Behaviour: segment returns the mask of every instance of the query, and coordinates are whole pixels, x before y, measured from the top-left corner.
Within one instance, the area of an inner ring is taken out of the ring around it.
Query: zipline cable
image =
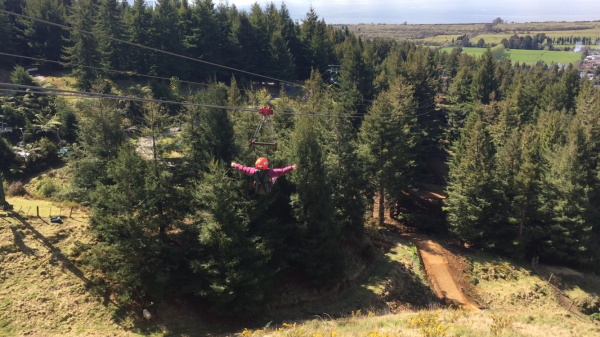
[[[85,68],[89,68],[91,69],[104,71],[117,73],[121,74],[138,76],[143,77],[147,77],[157,79],[168,80],[170,82],[171,78],[162,77],[151,75],[135,73],[130,71],[125,71],[115,70],[104,68],[95,67],[91,66],[77,65],[70,63],[63,62],[50,60],[31,57],[26,56],[7,53],[0,52],[0,55],[3,55],[13,57],[28,59],[37,61],[44,62],[59,64],[65,66],[79,66]],[[209,86],[210,84],[194,82],[190,81],[178,80],[182,83],[187,83],[197,85]]]
[[[31,86],[0,82],[0,86],[12,88],[27,89],[31,90],[13,90],[0,88],[0,91],[7,92],[17,92],[31,94],[65,96],[83,98],[101,98],[117,100],[154,103],[161,104],[170,104],[186,106],[200,107],[217,109],[252,112],[257,112],[257,108],[251,108],[227,106],[205,104],[186,102],[169,101],[145,98],[96,93],[43,87]],[[319,117],[358,118],[364,118],[368,115],[359,116],[325,113],[300,113],[284,111],[274,111],[274,113],[288,115],[308,116]],[[436,110],[435,108],[424,113],[408,116],[383,116],[384,119],[399,118],[410,118],[424,115]]]
[[[297,85],[296,83],[275,78],[230,67],[211,62],[198,59],[174,53],[151,47],[136,43],[126,41],[100,34],[94,33],[76,28],[67,26],[21,14],[16,13],[6,10],[0,9],[0,13],[4,13],[10,15],[27,19],[46,24],[62,28],[66,30],[75,31],[93,36],[102,38],[121,43],[157,52],[177,57],[202,63],[238,72],[248,74],[254,76],[272,80],[283,83],[291,84],[295,86]]]
[[[98,37],[137,47],[162,53],[173,56],[206,64],[226,69],[259,77],[274,80],[282,83],[286,83],[295,86],[303,87],[303,85],[292,82],[250,72],[222,65],[215,63],[194,58],[170,52],[136,43],[130,42],[115,38],[79,29],[32,17],[24,14],[20,14],[5,10],[0,9],[0,13],[4,13],[10,15],[23,18],[42,23],[59,27],[68,30],[76,31],[96,37]],[[374,102],[371,100],[367,100],[363,98],[362,100],[368,102]],[[90,66],[76,65],[77,66],[93,68]]]

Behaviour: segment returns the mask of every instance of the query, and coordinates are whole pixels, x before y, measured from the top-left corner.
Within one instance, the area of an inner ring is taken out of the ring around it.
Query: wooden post
[[[37,217],[39,218],[40,217],[39,214],[39,206],[36,206]]]
[[[69,216],[70,219],[72,214],[73,208],[73,206],[71,206]]]
[[[27,212],[26,216],[28,216],[29,211],[31,210],[31,206],[30,206]]]
[[[553,275],[552,273],[548,281],[548,284],[551,285],[551,283],[550,283],[552,279]]]
[[[49,215],[50,219],[52,217],[51,212],[52,208],[50,206]]]

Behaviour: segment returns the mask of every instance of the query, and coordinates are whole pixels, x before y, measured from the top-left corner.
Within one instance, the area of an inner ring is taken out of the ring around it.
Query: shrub
[[[26,194],[27,193],[21,181],[17,181],[10,184],[10,186],[6,190],[6,194],[9,196],[22,196]]]
[[[50,197],[54,195],[58,192],[59,192],[59,188],[54,181],[53,181],[49,179],[42,179],[37,185],[37,192],[45,197]]]

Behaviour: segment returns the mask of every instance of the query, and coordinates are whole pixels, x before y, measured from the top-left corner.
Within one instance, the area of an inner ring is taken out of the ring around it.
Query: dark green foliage
[[[379,216],[381,226],[384,220],[385,198],[394,198],[399,196],[402,190],[407,188],[411,185],[414,172],[415,160],[415,148],[419,139],[415,130],[413,91],[413,87],[406,84],[403,80],[399,80],[387,91],[378,96],[361,126],[359,137],[359,144],[361,156],[365,164],[365,171],[374,191],[379,194],[380,204]]]
[[[95,33],[117,39],[125,39],[125,28],[123,22],[123,14],[117,0],[100,0],[96,22],[93,29]],[[103,68],[121,70],[125,68],[126,64],[125,54],[126,50],[125,46],[121,43],[103,38],[98,40],[98,50],[100,62]]]
[[[495,191],[495,180],[492,176],[492,170],[494,166],[493,158],[493,149],[483,123],[479,114],[473,111],[470,115],[460,140],[455,154],[450,163],[449,183],[447,191],[448,195],[444,209],[448,214],[448,221],[452,232],[464,241],[481,243],[489,242],[493,235],[490,230],[494,228],[494,214],[497,209]]]
[[[22,27],[23,37],[27,40],[27,44],[29,48],[29,56],[55,61],[60,60],[65,37],[67,36],[67,32],[62,28],[41,23],[26,19],[17,19]],[[66,14],[67,8],[63,2],[59,0],[26,0],[23,6],[23,14],[34,18],[48,21],[60,24],[66,24]],[[51,68],[56,68],[59,66],[52,64],[45,65]],[[36,61],[32,61],[36,64],[44,64]]]
[[[248,202],[240,194],[240,182],[228,177],[225,169],[219,166],[217,162],[212,162],[203,176],[202,182],[197,184],[193,193],[194,201],[199,208],[194,217],[195,225],[198,230],[202,255],[189,262],[191,270],[196,274],[202,275],[204,285],[195,293],[210,300],[212,304],[212,310],[221,314],[256,314],[266,300],[268,287],[272,281],[274,271],[267,269],[266,265],[270,258],[270,252],[260,237],[253,237],[249,232]]]
[[[8,169],[13,160],[15,155],[6,140],[2,137],[0,137],[0,170],[4,172],[8,172]]]
[[[0,44],[4,52],[9,53],[14,52],[14,44],[13,37],[15,36],[16,30],[12,22],[7,14],[0,13]],[[14,61],[11,57],[0,56],[0,65],[12,65]],[[0,9],[5,9],[4,1],[0,1]]]
[[[120,149],[115,159],[109,162],[107,169],[107,184],[99,185],[93,195],[93,204],[95,211],[91,219],[91,229],[97,236],[98,242],[92,246],[84,257],[84,262],[102,271],[106,283],[122,302],[127,303],[145,295],[151,294],[153,298],[160,298],[168,290],[169,268],[166,268],[161,240],[156,240],[158,227],[154,218],[156,214],[155,201],[147,188],[148,165],[131,147],[127,146]]]
[[[145,45],[149,45],[150,39],[149,33],[151,22],[151,9],[148,8],[144,0],[135,0],[134,4],[125,13],[125,18],[127,33],[129,37],[129,42]],[[145,50],[138,48],[129,48],[126,49],[129,56],[128,61],[129,68],[140,73],[149,73],[151,58],[147,50]]]
[[[183,38],[179,23],[178,12],[175,1],[171,0],[159,0],[154,9],[150,26],[151,46],[158,49],[167,51],[178,54],[182,54],[184,50],[183,43]],[[175,74],[181,74],[184,70],[182,60],[160,53],[152,53],[153,57],[153,66],[150,71],[160,76],[172,76]]]
[[[31,86],[35,86],[37,85],[26,69],[20,66],[16,66],[12,72],[11,73],[11,81],[16,84]]]
[[[77,81],[77,88],[84,90],[89,90],[97,75],[95,71],[89,68],[84,68],[80,66],[98,66],[98,62],[99,58],[97,50],[97,40],[90,35],[74,30],[70,30],[67,45],[64,49],[64,54],[63,58],[72,65],[73,74]],[[77,0],[70,8],[70,13],[67,20],[71,26],[80,30],[89,31],[93,29],[95,22],[95,17],[97,14],[97,3],[93,0]]]
[[[125,139],[125,134],[121,126],[123,116],[122,112],[112,100],[86,100],[78,103],[83,118],[79,124],[78,136],[80,144],[85,152],[87,156],[103,159],[114,158],[118,150]]]
[[[331,282],[343,275],[342,256],[339,249],[339,241],[341,233],[340,225],[334,222],[334,206],[331,199],[331,184],[327,177],[323,151],[317,131],[317,122],[314,118],[301,117],[297,120],[295,129],[291,136],[291,160],[298,165],[298,169],[292,173],[290,179],[295,184],[295,192],[291,196],[291,203],[293,215],[299,229],[299,237],[293,238],[298,241],[293,243],[298,246],[298,254],[296,262],[305,277],[315,282]]]

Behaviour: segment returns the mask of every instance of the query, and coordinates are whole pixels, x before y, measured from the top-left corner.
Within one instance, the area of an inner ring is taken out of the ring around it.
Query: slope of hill
[[[370,230],[370,237],[383,253],[351,288],[332,298],[289,308],[273,309],[260,320],[240,322],[217,319],[187,299],[173,299],[150,309],[153,315],[151,322],[142,322],[141,308],[122,310],[91,284],[92,273],[77,265],[78,242],[88,243],[86,212],[61,205],[36,199],[10,198],[10,202],[21,215],[2,213],[0,217],[0,334],[4,336],[74,336],[197,335],[216,334],[229,335],[238,333],[242,335],[359,336],[366,334],[373,336],[420,336],[427,328],[437,329],[435,336],[491,336],[496,334],[510,336],[590,336],[600,332],[599,327],[578,311],[597,302],[593,294],[600,290],[600,278],[563,268],[541,266],[538,275],[534,270],[472,251],[457,250],[448,245],[447,258],[470,261],[462,264],[450,263],[453,278],[465,278],[457,281],[462,291],[469,281],[477,293],[467,292],[469,299],[486,310],[455,310],[435,301],[414,246],[410,242],[387,230]],[[49,214],[63,216],[63,224],[49,222]],[[268,321],[276,322],[265,329],[257,327]],[[556,288],[547,282],[550,274]],[[244,326],[255,328],[244,331]]]

